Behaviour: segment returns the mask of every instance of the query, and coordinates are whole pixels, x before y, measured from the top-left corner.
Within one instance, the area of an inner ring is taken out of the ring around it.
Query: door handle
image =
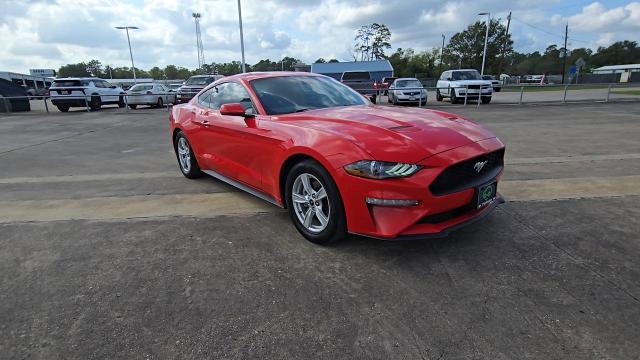
[[[208,127],[209,125],[209,121],[207,120],[202,120],[201,122],[203,126]]]

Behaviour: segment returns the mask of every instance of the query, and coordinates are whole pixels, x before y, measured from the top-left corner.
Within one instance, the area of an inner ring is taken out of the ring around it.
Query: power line
[[[564,39],[564,36],[557,33],[553,33],[535,25],[533,25],[522,20],[514,16],[512,16],[512,19],[516,20],[530,27],[545,33],[552,36],[562,38],[560,39]]]

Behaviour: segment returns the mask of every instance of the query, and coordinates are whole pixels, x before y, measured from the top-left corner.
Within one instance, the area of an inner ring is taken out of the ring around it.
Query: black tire
[[[101,97],[97,95],[92,95],[89,105],[91,110],[96,111],[101,109],[102,104]]]
[[[295,164],[289,172],[287,176],[285,188],[285,200],[292,221],[297,230],[309,241],[321,245],[328,245],[343,240],[347,234],[346,218],[343,205],[338,188],[331,176],[323,166],[317,162],[309,159]],[[320,181],[327,194],[329,212],[327,225],[321,232],[313,232],[309,230],[301,223],[296,214],[292,198],[293,186],[296,178],[304,173],[312,175]]]
[[[377,96],[373,95],[369,97],[371,102],[374,104],[376,104],[376,97]]]
[[[450,92],[450,100],[451,104],[456,104],[458,101],[457,96],[456,98],[455,90],[452,89]]]
[[[490,103],[492,98],[490,97],[485,96],[481,97],[481,102],[484,104],[488,104]]]
[[[118,107],[120,108],[124,108],[126,105],[124,98],[124,96],[122,95],[120,95],[118,103]]]
[[[193,179],[201,177],[203,174],[200,168],[194,153],[192,149],[188,140],[182,131],[179,131],[176,135],[174,139],[174,151],[178,162],[179,168],[181,172],[186,178]],[[185,169],[181,163],[179,151],[179,143],[181,139],[184,139],[189,152],[190,165],[188,170]]]
[[[501,90],[501,88],[496,88],[495,87],[494,92],[500,92]]]
[[[443,101],[443,97],[440,93],[439,89],[437,89],[436,92],[436,99],[438,102],[442,102]]]
[[[69,110],[69,106],[63,105],[57,105],[57,109],[58,107],[59,111],[64,112],[68,112]]]
[[[158,98],[156,105],[158,108],[162,108],[163,106],[163,102],[162,98]]]
[[[137,108],[137,105],[135,104],[129,104],[128,106],[130,107],[128,108],[135,109]]]

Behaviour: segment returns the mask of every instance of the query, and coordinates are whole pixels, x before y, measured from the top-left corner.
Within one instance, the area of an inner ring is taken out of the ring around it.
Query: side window
[[[222,104],[234,103],[238,103],[242,104],[245,110],[254,108],[253,107],[250,96],[246,89],[241,84],[233,82],[228,82],[230,83],[225,83],[220,86],[219,85],[218,94],[216,97],[215,102],[218,109]]]
[[[208,107],[212,107],[210,101],[211,103],[211,95],[214,90],[215,92],[215,88],[210,88],[210,89],[204,92],[198,96],[198,103],[203,106]]]

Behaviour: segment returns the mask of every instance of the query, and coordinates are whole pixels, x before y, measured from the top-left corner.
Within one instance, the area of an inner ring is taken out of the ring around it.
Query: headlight
[[[410,176],[422,168],[422,166],[413,164],[377,161],[373,160],[363,160],[347,165],[343,168],[350,174],[356,176],[375,179],[380,179],[404,177]]]

